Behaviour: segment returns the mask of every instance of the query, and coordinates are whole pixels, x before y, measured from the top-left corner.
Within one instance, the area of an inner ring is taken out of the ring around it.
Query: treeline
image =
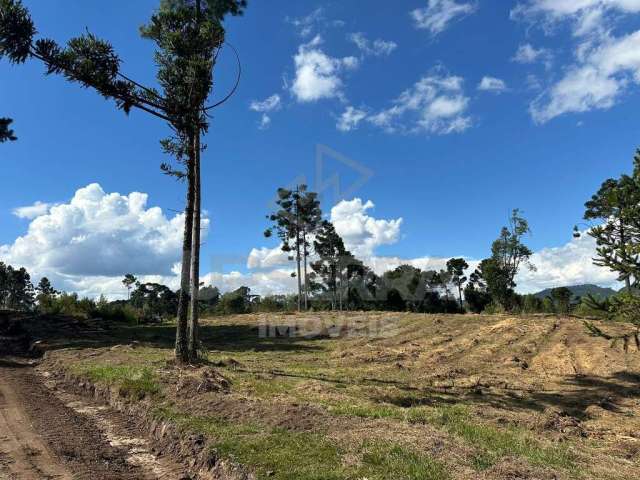
[[[485,312],[578,314],[640,323],[640,297],[637,292],[640,273],[640,152],[634,158],[634,174],[607,180],[585,205],[585,220],[599,220],[599,225],[587,228],[587,234],[595,238],[597,247],[595,263],[617,273],[626,288],[614,297],[604,300],[589,295],[577,300],[566,287],[554,288],[546,299],[515,292],[517,274],[523,268],[535,270],[530,260],[533,252],[522,241],[531,232],[528,223],[519,210],[514,210],[492,244],[489,258],[483,259],[468,277],[469,265],[464,258],[451,258],[441,270],[425,270],[405,264],[379,275],[349,251],[332,223],[324,219],[317,194],[301,184],[292,190],[278,189],[277,211],[267,216],[272,224],[264,236],[276,235],[282,241],[281,247],[295,266],[292,276],[298,280],[296,294],[259,296],[253,294],[247,286],[222,294],[216,286],[201,287],[198,298],[198,312],[210,314],[227,314],[305,310],[371,310],[434,313]],[[129,273],[122,282],[128,293],[127,300],[109,301],[103,297],[97,300],[80,299],[77,295],[57,292],[45,277],[34,288],[28,271],[0,263],[0,308],[113,318],[142,322],[156,321],[176,316],[181,294],[164,285],[140,282]]]
[[[444,269],[424,271],[412,265],[403,265],[379,275],[352,254],[330,221],[324,219],[317,193],[309,191],[306,185],[299,185],[294,189],[279,188],[277,192],[277,210],[266,217],[272,224],[265,232],[266,237],[277,236],[281,242],[281,248],[296,265],[292,276],[297,278],[297,293],[294,299],[298,310],[308,309],[325,310],[382,310],[433,313],[456,313],[466,311],[513,311],[519,308],[520,298],[515,292],[515,277],[522,266],[534,268],[529,261],[532,252],[523,244],[522,239],[529,231],[529,225],[517,209],[512,212],[507,226],[503,227],[491,250],[492,254],[467,279],[466,272],[469,267],[464,258],[451,258]],[[269,303],[276,303],[273,298],[268,298]]]

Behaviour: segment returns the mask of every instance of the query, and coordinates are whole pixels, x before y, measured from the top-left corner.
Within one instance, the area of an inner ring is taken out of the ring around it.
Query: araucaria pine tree
[[[320,225],[321,213],[316,193],[309,192],[306,185],[298,185],[295,189],[291,190],[283,188],[278,188],[276,204],[279,208],[267,217],[273,225],[264,232],[265,237],[271,237],[274,231],[282,243],[281,249],[289,255],[289,259],[296,261],[296,272],[291,275],[297,277],[298,305],[298,311],[302,309],[303,300],[306,309],[308,305],[308,292],[309,278],[307,270],[307,263],[310,245],[310,239]]]
[[[448,261],[446,265],[447,271],[452,282],[454,283],[458,290],[458,294],[460,306],[461,310],[464,308],[462,296],[462,288],[463,284],[467,281],[467,277],[463,274],[469,267],[468,263],[462,258],[453,258]]]
[[[13,141],[18,140],[14,133],[10,126],[13,120],[9,118],[0,118],[0,143],[8,141]]]
[[[128,114],[133,107],[166,121],[175,134],[175,141],[163,142],[165,150],[178,156],[178,160],[185,160],[186,171],[179,174],[187,178],[188,186],[181,277],[181,305],[176,336],[176,357],[183,362],[197,357],[197,338],[200,232],[200,164],[201,136],[207,129],[206,112],[215,105],[207,107],[205,102],[213,87],[213,68],[218,54],[224,43],[223,19],[227,14],[240,15],[246,6],[246,0],[162,0],[158,12],[152,16],[150,23],[142,28],[142,35],[155,41],[157,45],[158,80],[164,92],[141,85],[121,72],[122,62],[110,44],[89,33],[70,39],[64,47],[51,39],[35,39],[36,29],[29,13],[20,0],[0,0],[0,59],[6,57],[11,63],[20,64],[29,59],[37,59],[44,63],[47,74],[60,74],[70,81],[95,90],[106,98],[114,100],[117,107]],[[191,304],[191,323],[187,325],[189,291]]]
[[[205,103],[213,88],[213,71],[217,57],[224,44],[225,34],[222,22],[226,14],[239,15],[246,6],[246,0],[163,0],[159,10],[142,30],[143,37],[152,39],[157,44],[156,61],[159,67],[158,80],[164,90],[167,102],[177,114],[171,118],[175,136],[162,142],[166,152],[174,154],[186,167],[186,172],[173,170],[169,165],[163,165],[163,170],[180,178],[188,178],[187,201],[182,264],[181,286],[178,308],[178,325],[176,339],[176,355],[183,360],[197,360],[199,303],[198,298],[200,279],[199,273],[201,218],[201,152],[203,148],[201,137],[209,128]]]
[[[314,241],[314,247],[318,260],[312,263],[311,266],[316,275],[320,277],[330,295],[332,309],[334,310],[338,307],[340,275],[342,268],[343,260],[348,253],[345,247],[342,239],[335,230],[334,225],[330,222],[325,220],[322,223]]]
[[[636,287],[640,278],[640,151],[637,151],[634,160],[634,175],[623,175],[618,179],[607,179],[600,188],[585,205],[584,219],[602,222],[587,231],[597,241],[597,258],[593,259],[596,265],[606,267],[617,273],[619,280],[624,282],[627,291],[632,293],[632,287]]]

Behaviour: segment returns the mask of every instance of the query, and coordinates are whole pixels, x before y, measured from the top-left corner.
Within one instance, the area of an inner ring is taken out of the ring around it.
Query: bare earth
[[[62,392],[51,391],[29,363],[19,360],[0,360],[0,479],[23,480],[45,480],[49,479],[72,480],[148,480],[162,478],[182,478],[177,469],[161,462],[145,451],[144,440],[136,438],[134,428],[115,412],[87,404],[85,400],[74,398]]]

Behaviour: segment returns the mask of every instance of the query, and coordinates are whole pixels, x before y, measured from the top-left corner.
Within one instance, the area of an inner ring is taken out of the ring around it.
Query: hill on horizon
[[[572,293],[574,299],[578,297],[583,297],[589,294],[593,295],[594,297],[602,299],[607,298],[618,293],[616,290],[607,287],[603,287],[593,284],[584,284],[582,285],[566,286]],[[552,288],[548,288],[534,294],[537,298],[543,299],[551,294]]]

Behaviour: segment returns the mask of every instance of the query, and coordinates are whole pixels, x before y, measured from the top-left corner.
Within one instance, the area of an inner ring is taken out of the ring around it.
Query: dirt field
[[[439,316],[408,314],[352,314],[346,315],[249,315],[205,320],[201,339],[209,352],[206,366],[177,369],[171,360],[174,327],[170,325],[108,329],[83,339],[64,337],[46,339],[42,347],[51,349],[38,369],[41,375],[54,375],[110,388],[118,397],[143,407],[155,419],[177,425],[186,437],[200,437],[215,459],[225,459],[244,466],[247,473],[264,479],[386,479],[635,479],[640,463],[640,354],[634,346],[626,353],[620,345],[612,348],[606,340],[589,336],[581,320],[551,317]],[[111,473],[116,476],[91,478],[127,478],[128,472]],[[628,325],[606,326],[609,330],[628,330]]]

